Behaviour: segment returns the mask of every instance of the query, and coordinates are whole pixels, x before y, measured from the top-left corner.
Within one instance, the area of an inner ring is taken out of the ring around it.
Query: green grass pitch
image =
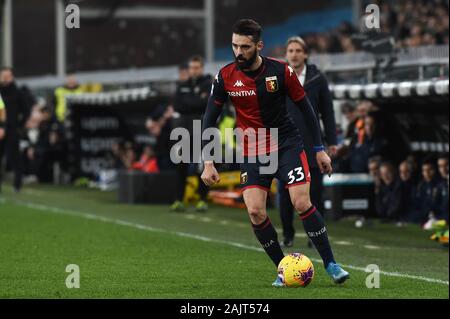
[[[429,234],[414,226],[400,228],[385,224],[376,224],[369,228],[355,229],[352,221],[328,222],[328,230],[335,254],[339,263],[346,265],[351,274],[351,280],[340,286],[333,284],[326,274],[315,250],[307,248],[305,235],[299,220],[296,225],[298,234],[293,251],[304,253],[314,261],[316,275],[312,283],[306,288],[277,289],[270,286],[276,275],[275,268],[260,248],[253,234],[245,211],[213,206],[208,213],[171,213],[166,206],[126,205],[117,203],[115,194],[68,187],[39,186],[25,188],[21,194],[15,194],[6,186],[0,198],[0,298],[300,298],[449,298],[449,251],[428,240]],[[363,269],[370,264],[377,264],[382,272],[379,289],[368,289],[365,284],[367,275]],[[65,284],[67,264],[77,264],[80,268],[80,289],[68,289]],[[276,210],[270,210],[269,214],[275,225],[281,227]]]

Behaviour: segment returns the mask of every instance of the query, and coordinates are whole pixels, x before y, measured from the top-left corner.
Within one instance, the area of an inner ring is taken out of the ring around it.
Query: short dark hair
[[[368,163],[370,164],[371,163],[377,163],[379,166],[383,161],[383,160],[382,156],[378,155],[374,155],[376,156],[373,156],[368,159]]]
[[[430,156],[429,156],[425,158],[422,163],[422,166],[429,165],[433,167],[435,170],[436,168],[436,161],[434,157]]]
[[[380,168],[382,167],[386,167],[390,169],[394,172],[396,172],[396,168],[392,162],[388,161],[384,161],[380,163]]]
[[[203,67],[204,63],[204,60],[202,56],[198,55],[195,55],[189,58],[188,63],[195,62],[199,62]]]
[[[437,158],[438,160],[443,159],[448,161],[449,159],[449,158],[448,154],[444,153],[440,153],[442,154],[439,154],[438,158]]]
[[[261,35],[262,29],[260,24],[255,21],[251,19],[241,19],[236,22],[233,27],[233,33],[235,34],[247,36],[251,36],[253,41],[253,42],[258,43],[261,39]]]

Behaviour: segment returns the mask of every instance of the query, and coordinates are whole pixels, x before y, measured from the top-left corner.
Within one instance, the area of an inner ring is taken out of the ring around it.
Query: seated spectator
[[[441,219],[445,219],[448,223],[449,219],[449,191],[448,193],[449,185],[449,162],[448,155],[441,155],[438,159],[438,168],[441,180],[438,185],[438,189],[436,203],[436,218]]]
[[[416,193],[417,185],[413,177],[413,171],[412,167],[409,162],[406,160],[399,165],[399,175],[401,182],[402,191],[405,204],[403,207],[404,211],[402,221],[409,222],[416,222],[417,211],[416,206],[417,206],[416,199]]]
[[[435,163],[432,159],[428,159],[423,162],[422,167],[422,180],[419,184],[417,188],[416,196],[417,210],[418,208],[417,223],[424,224],[429,219],[436,217],[436,203],[438,190],[438,186],[440,179],[436,171]]]
[[[353,152],[364,144],[367,136],[365,126],[366,119],[369,115],[374,115],[380,109],[370,101],[361,101],[355,109],[351,104],[343,104],[343,111],[346,117],[349,122],[346,130],[344,143],[338,146],[337,153],[338,160],[336,162],[338,171],[350,173],[352,172],[356,173],[367,172],[367,163],[368,157],[364,159],[361,159],[361,154],[358,154],[358,150],[354,155],[353,160],[358,161],[357,168],[353,167],[352,158]],[[375,116],[373,116],[373,120],[375,120]]]
[[[382,220],[399,221],[402,217],[404,201],[400,179],[397,176],[395,168],[391,162],[385,162],[380,165],[380,170],[381,186],[375,195],[375,205],[377,214]]]
[[[369,115],[365,117],[364,126],[364,138],[362,144],[354,144],[350,152],[349,163],[350,172],[355,173],[363,173],[367,172],[367,164],[370,157],[376,156],[380,156],[384,155],[386,148],[388,144],[386,140],[382,137],[380,135],[377,129],[377,125],[375,121],[375,117],[373,114],[369,114]]]
[[[344,138],[347,139],[351,139],[353,136],[355,132],[356,123],[358,119],[358,115],[357,115],[355,106],[349,102],[346,102],[346,103],[342,105],[341,111],[342,113],[345,117],[347,121],[347,127],[344,134]]]
[[[174,109],[172,105],[170,105],[166,108],[161,108],[156,112],[151,117],[147,119],[146,124],[146,128],[154,141],[151,146],[155,153],[157,158],[159,167],[163,170],[167,169],[171,169],[173,165],[170,159],[170,149],[171,145],[170,136],[172,126],[170,121],[174,115]]]
[[[24,153],[25,157],[24,163],[25,165],[25,172],[28,176],[26,180],[29,182],[33,181],[46,182],[51,182],[53,179],[53,164],[60,161],[63,150],[60,142],[59,133],[59,126],[54,118],[52,118],[51,110],[43,104],[38,104],[33,107],[31,115],[25,126],[26,127],[27,147]]]
[[[134,146],[132,142],[127,141],[127,142],[116,143],[112,145],[112,155],[114,163],[114,169],[124,169],[129,170],[133,168],[133,163],[135,162],[136,156],[134,149]]]
[[[417,185],[420,182],[422,174],[419,165],[418,159],[414,155],[410,154],[411,155],[408,155],[405,161],[407,162],[411,171],[411,179],[413,183]]]
[[[382,162],[382,158],[379,156],[374,156],[376,157],[371,157],[368,162],[368,167],[369,173],[373,179],[374,180],[375,192],[379,191],[380,188],[382,184],[382,181],[380,175],[380,165]]]
[[[157,164],[157,159],[153,150],[150,146],[145,146],[142,154],[138,162],[136,162],[132,165],[133,169],[142,171],[148,173],[159,173],[158,162]]]

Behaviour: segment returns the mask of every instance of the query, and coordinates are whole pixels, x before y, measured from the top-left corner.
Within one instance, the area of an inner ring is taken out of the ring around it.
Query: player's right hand
[[[214,185],[220,181],[220,177],[215,167],[213,162],[205,162],[204,164],[204,168],[203,172],[201,176],[202,181],[208,186]]]
[[[4,128],[0,128],[0,140],[2,140],[5,136],[5,129]]]

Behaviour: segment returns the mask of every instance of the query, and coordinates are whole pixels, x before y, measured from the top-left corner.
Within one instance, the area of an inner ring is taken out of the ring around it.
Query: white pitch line
[[[29,202],[19,201],[13,201],[12,202],[18,205],[42,211],[85,218],[134,228],[149,231],[162,233],[204,241],[226,245],[259,252],[264,252],[262,248],[234,242],[220,240],[198,235],[188,233],[171,231],[118,219],[114,219],[77,211],[63,209]],[[448,281],[420,276],[405,274],[397,272],[392,272],[380,271],[380,274],[387,276],[404,278],[440,284],[449,285],[449,281]],[[340,264],[344,267],[354,270],[365,272],[365,268],[352,265]],[[313,262],[322,262],[322,260],[314,258],[310,258]],[[0,199],[1,202],[7,202],[3,199]]]
[[[353,243],[348,241],[333,241],[333,244],[345,246],[349,246],[354,244]]]
[[[373,250],[377,250],[382,248],[381,247],[374,245],[364,245],[363,247],[367,249]]]

